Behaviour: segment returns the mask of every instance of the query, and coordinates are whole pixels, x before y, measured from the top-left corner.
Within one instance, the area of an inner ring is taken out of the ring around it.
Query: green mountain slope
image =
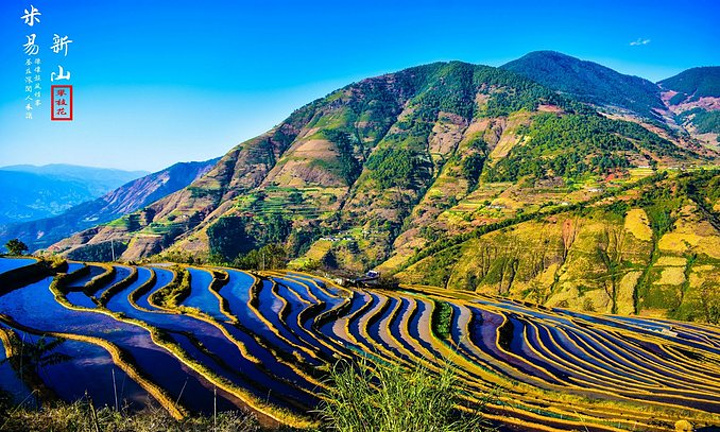
[[[662,88],[680,93],[688,97],[698,98],[705,97],[720,97],[720,67],[699,67],[686,70],[677,75],[658,82]]]
[[[126,261],[159,255],[161,259],[245,263],[266,245],[283,246],[293,268],[323,267],[358,272],[373,268],[414,282],[463,289],[484,290],[500,277],[501,293],[529,299],[528,284],[539,284],[548,296],[536,301],[558,305],[567,304],[558,295],[561,264],[555,244],[555,236],[538,221],[575,212],[594,211],[619,200],[634,200],[666,170],[672,174],[712,163],[712,153],[698,153],[690,140],[646,123],[624,120],[599,113],[596,108],[507,70],[456,62],[421,66],[351,84],[301,108],[269,132],[235,146],[207,173],[188,187],[106,225],[95,227],[53,245],[49,250],[78,258],[110,259],[110,241]],[[580,305],[568,300],[568,306],[632,312],[613,297],[619,294],[619,278],[610,300],[600,296]],[[603,255],[590,245],[583,264],[595,270],[606,263],[616,271],[620,264],[609,258],[607,246]],[[621,227],[633,206],[609,211],[597,210],[597,218],[609,219],[607,224]],[[499,240],[499,228],[526,227],[530,243]],[[651,234],[647,249],[635,245],[634,265],[641,268],[655,249]],[[601,227],[588,236],[588,244],[611,244]],[[527,260],[504,255],[505,242],[529,253]],[[505,271],[527,271],[526,282],[508,282]],[[708,218],[703,214],[687,223],[692,227]],[[632,218],[656,218],[648,209],[645,217],[634,211]],[[589,282],[574,282],[578,291],[590,287]],[[491,240],[487,250],[479,244],[486,234]],[[621,294],[633,298],[637,285]]]
[[[664,110],[665,106],[660,98],[660,91],[656,84],[642,78],[622,74],[599,64],[579,59],[553,51],[539,51],[530,53],[518,59],[501,66],[501,68],[512,71],[553,89],[585,102],[600,106],[607,106],[625,109],[649,118],[657,117],[655,110]]]
[[[661,81],[657,84],[664,90],[663,98],[676,117],[676,122],[682,125],[692,134],[709,145],[716,146],[720,143],[720,67],[700,67],[687,70],[673,77]]]
[[[425,254],[397,275],[405,281],[512,297],[547,306],[611,313],[665,316],[680,319],[718,319],[717,311],[708,309],[720,296],[716,285],[720,274],[720,218],[720,173],[716,171],[650,177],[631,188],[614,190],[590,205],[574,206],[562,211],[541,213],[528,218],[518,218],[431,245]]]

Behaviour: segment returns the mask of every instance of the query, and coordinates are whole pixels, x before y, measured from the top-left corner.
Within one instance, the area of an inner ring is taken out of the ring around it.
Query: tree
[[[571,248],[575,241],[580,230],[581,224],[581,220],[576,216],[574,220],[569,218],[564,221],[562,227],[563,256],[563,262],[565,262]]]
[[[263,235],[261,236],[262,242],[267,244],[272,243],[283,243],[291,233],[292,226],[292,222],[287,219],[280,213],[273,213],[269,215],[263,227]]]
[[[28,246],[23,242],[16,238],[8,241],[5,245],[9,255],[18,256],[22,255],[28,250]]]
[[[611,225],[606,227],[598,240],[597,249],[598,256],[605,270],[605,274],[601,279],[602,285],[612,303],[612,308],[611,313],[617,313],[617,295],[619,282],[623,274],[622,266],[623,254],[623,248],[625,237],[625,229],[621,226]]]
[[[264,270],[273,269],[280,269],[285,267],[287,263],[287,252],[282,244],[268,244],[261,248],[252,250],[246,254],[239,255],[233,262],[233,266],[242,269]]]
[[[472,191],[476,187],[485,162],[485,154],[475,153],[462,160],[461,172],[463,176],[468,182],[468,191]]]
[[[288,196],[288,202],[292,204],[302,204],[303,200],[303,194],[297,191],[292,191]]]
[[[232,260],[240,254],[246,253],[256,247],[255,240],[252,235],[248,234],[245,221],[242,217],[222,217],[209,227],[207,231],[210,253],[215,256],[220,256],[227,261]]]

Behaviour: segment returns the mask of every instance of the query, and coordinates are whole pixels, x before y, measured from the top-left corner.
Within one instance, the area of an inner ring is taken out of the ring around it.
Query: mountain
[[[662,96],[669,108],[676,116],[677,122],[682,125],[691,133],[709,145],[716,146],[720,143],[720,67],[700,67],[687,70],[673,77],[663,80],[658,83],[663,91]]]
[[[151,257],[188,262],[198,261],[248,263],[261,247],[264,255],[278,252],[269,245],[282,245],[291,259],[289,266],[300,269],[325,268],[359,272],[372,268],[410,282],[506,295],[547,305],[608,312],[681,316],[713,291],[709,283],[720,279],[720,261],[713,248],[720,245],[716,173],[696,170],[714,164],[718,155],[663,116],[647,122],[635,114],[610,113],[605,102],[544,85],[507,69],[452,62],[420,66],[354,83],[300,108],[273,129],[232,149],[210,170],[187,187],[108,224],[87,229],[47,249],[77,259],[111,259],[111,244],[124,261]],[[586,82],[597,82],[601,70],[582,62]],[[614,85],[629,85],[637,79],[615,73]],[[653,113],[658,101],[652,96],[643,111]],[[641,94],[648,82],[640,80]]]
[[[133,180],[95,200],[83,202],[54,217],[0,227],[0,238],[18,238],[27,244],[31,250],[40,249],[82,230],[100,224],[108,222],[145,206],[189,185],[194,180],[208,171],[218,160],[214,159],[203,162],[178,163],[164,170]]]
[[[48,165],[40,167],[25,165],[17,165],[0,168],[0,188],[3,192],[3,198],[0,202],[0,225],[10,223],[34,220],[59,214],[77,204],[94,199],[123,184],[144,174],[143,172],[132,172],[110,169],[93,168],[67,165]]]
[[[464,198],[481,183],[526,181],[572,183],[610,175],[620,169],[657,163],[671,165],[697,160],[697,155],[633,123],[604,118],[591,109],[556,94],[553,90],[508,71],[458,62],[437,63],[365,80],[334,92],[298,110],[273,130],[239,145],[224,156],[210,172],[186,188],[113,225],[96,228],[88,244],[115,239],[134,239],[123,257],[133,260],[165,249],[207,253],[211,250],[230,258],[261,244],[287,239],[294,252],[302,251],[324,233],[356,235],[358,250],[339,259],[352,268],[374,267],[391,254],[394,240],[413,225],[423,225],[451,204]],[[224,242],[223,232],[234,232],[248,241]],[[554,136],[559,130],[567,137],[561,141]]]
[[[677,75],[658,82],[662,88],[680,93],[688,97],[692,97],[698,99],[704,97],[720,97],[720,67],[699,67],[686,70]]]
[[[600,106],[628,110],[649,118],[656,118],[658,110],[663,112],[666,108],[660,97],[660,90],[657,85],[645,79],[634,76],[624,75],[604,66],[588,61],[584,61],[555,51],[537,51],[505,64],[500,68],[512,71],[562,93],[584,102]]]
[[[24,165],[16,165],[0,167],[0,170],[5,171],[21,172],[70,181],[77,181],[86,185],[92,193],[98,196],[116,188],[130,181],[149,174],[147,171],[130,171],[107,168],[101,168],[81,166],[65,164],[49,164],[44,166]]]

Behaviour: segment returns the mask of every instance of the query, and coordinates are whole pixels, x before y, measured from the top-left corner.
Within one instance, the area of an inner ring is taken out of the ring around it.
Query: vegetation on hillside
[[[362,171],[362,167],[355,155],[352,134],[338,130],[325,130],[324,134],[327,139],[334,143],[338,151],[338,156],[340,167],[340,174],[349,187],[353,184]]]
[[[698,67],[685,70],[679,74],[661,81],[659,83],[663,88],[676,91],[683,94],[687,97],[694,96],[694,100],[704,96],[720,97],[720,67]]]
[[[649,118],[655,118],[652,108],[663,109],[663,104],[659,96],[660,92],[658,87],[649,81],[634,76],[624,75],[598,64],[582,60],[556,52],[548,51],[539,51],[530,53],[500,67],[519,74],[535,81],[545,86],[556,90],[582,101],[602,106],[611,105],[631,110]]]
[[[291,222],[278,212],[274,212],[260,217],[223,217],[208,228],[207,233],[209,240],[210,252],[211,256],[215,256],[214,261],[221,260],[230,262],[251,252],[256,251],[269,244],[280,244],[285,242],[291,233]]]
[[[255,244],[255,240],[245,232],[245,221],[240,217],[223,217],[208,228],[207,233],[209,240],[209,246],[211,255],[217,255],[227,260],[230,260],[242,253],[252,250]]]
[[[690,120],[699,133],[713,133],[720,134],[720,111],[707,111],[701,108],[695,108],[682,112],[678,117],[684,121]]]
[[[393,187],[410,188],[415,185],[414,179],[417,172],[421,165],[419,155],[407,149],[383,148],[372,154],[366,165],[367,169],[371,170],[370,178],[377,182],[378,187],[385,189]]]
[[[453,241],[441,239],[420,251],[398,275],[402,280],[454,289],[466,289],[527,300],[548,306],[621,314],[652,314],[680,320],[717,323],[720,294],[720,257],[715,246],[720,240],[720,212],[718,208],[720,176],[717,171],[701,171],[668,178],[658,176],[631,189],[605,196],[602,205],[566,206],[562,211],[531,215],[525,214],[513,221],[480,228],[476,236],[459,236]]]
[[[74,250],[68,253],[68,258],[79,261],[104,262],[119,258],[128,247],[127,242],[117,241],[107,241],[99,243],[85,246],[85,247]]]
[[[285,248],[282,244],[272,243],[256,249],[254,249],[245,254],[239,255],[229,264],[236,268],[250,270],[259,270],[282,269],[286,267],[287,263],[287,252]]]
[[[107,238],[123,239],[115,244],[122,259],[136,261],[158,253],[157,258],[191,263],[212,262],[253,269],[290,265],[294,269],[323,268],[361,273],[377,267],[383,272],[401,271],[427,256],[435,256],[421,265],[426,283],[443,286],[452,278],[453,268],[464,252],[461,247],[449,249],[457,238],[473,238],[544,215],[549,216],[591,205],[600,192],[619,190],[641,178],[672,168],[685,169],[708,162],[710,149],[695,154],[696,147],[667,128],[608,118],[586,101],[602,105],[631,102],[654,110],[659,90],[654,84],[556,53],[534,53],[521,61],[538,64],[548,83],[509,70],[456,62],[438,62],[368,79],[344,87],[297,110],[277,127],[232,149],[207,174],[182,191],[108,225],[82,234],[52,249],[78,259],[109,259]],[[498,277],[515,267],[517,260],[509,258],[489,270]],[[663,213],[647,214],[653,223],[662,223]],[[578,86],[590,93],[575,94]]]
[[[537,178],[548,176],[558,176],[568,179],[577,180],[590,173],[606,175],[616,170],[631,167],[628,153],[640,150],[652,151],[659,156],[684,157],[684,152],[665,140],[636,124],[622,121],[611,120],[595,115],[590,116],[573,114],[561,116],[553,114],[543,114],[537,116],[528,128],[522,131],[526,137],[526,142],[512,149],[509,155],[486,171],[487,181],[516,181],[522,176],[531,175]]]

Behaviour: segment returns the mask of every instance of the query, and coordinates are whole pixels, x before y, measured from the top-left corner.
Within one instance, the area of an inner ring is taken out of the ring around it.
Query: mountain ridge
[[[549,87],[566,93],[584,102],[601,105],[605,104],[633,111],[654,119],[658,114],[653,110],[662,110],[666,108],[660,98],[660,92],[656,85],[647,79],[635,76],[622,74],[594,62],[582,60],[560,53],[552,51],[537,51],[529,53],[518,59],[505,64],[500,67],[520,74]]]
[[[217,159],[207,161],[179,163],[160,171],[130,181],[116,189],[94,200],[81,203],[54,217],[27,222],[0,226],[0,238],[18,238],[29,246],[31,250],[41,249],[76,232],[100,223],[108,222],[118,217],[136,210],[186,186],[215,163]]]
[[[105,226],[95,227],[49,247],[50,252],[82,257],[83,250],[106,251],[109,243],[122,246],[122,260],[136,260],[158,255],[158,259],[228,262],[271,244],[283,245],[295,268],[322,266],[359,272],[371,268],[415,278],[408,273],[428,247],[433,263],[421,271],[421,281],[453,264],[456,258],[441,246],[446,239],[467,235],[489,226],[510,227],[542,215],[560,214],[598,201],[606,191],[627,190],[642,194],[639,179],[649,178],[661,171],[675,173],[713,163],[718,154],[677,125],[664,122],[662,115],[650,121],[633,112],[617,113],[546,86],[508,70],[459,62],[439,62],[366,79],[343,87],[294,111],[288,118],[268,132],[235,146],[207,173],[185,188]],[[598,310],[629,307],[607,300],[607,294],[597,293],[586,305]],[[579,280],[571,279],[566,288],[552,287],[550,297],[578,289]],[[470,262],[487,259],[499,265],[508,259],[495,253],[483,257],[471,256]],[[473,284],[454,287],[481,289]]]
[[[665,88],[690,95],[696,95],[700,97],[706,96],[713,97],[720,97],[720,66],[703,66],[688,69],[668,78],[658,81],[657,84]]]
[[[96,198],[132,179],[139,177],[141,173],[120,170],[77,166],[60,164],[55,164],[38,167],[30,165],[17,165],[0,168],[0,188],[3,192],[3,199],[0,203],[0,225],[9,223],[39,219],[45,217],[56,215],[79,203]]]

